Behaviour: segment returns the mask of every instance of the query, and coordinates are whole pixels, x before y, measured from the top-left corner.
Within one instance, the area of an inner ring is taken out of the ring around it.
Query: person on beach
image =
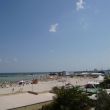
[[[14,88],[12,88],[12,93],[14,93]]]

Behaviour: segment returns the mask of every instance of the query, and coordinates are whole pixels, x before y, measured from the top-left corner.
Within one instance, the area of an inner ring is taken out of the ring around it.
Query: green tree
[[[110,88],[110,77],[105,77],[104,81],[100,83],[100,87],[105,89],[106,87],[106,89],[109,88]]]
[[[108,92],[104,91],[101,91],[101,92],[97,94],[97,98],[95,110],[110,110],[110,95],[106,93]]]
[[[72,88],[68,87],[62,87],[60,88],[55,88],[57,89],[56,91],[54,87],[54,91],[52,92],[55,92],[56,96],[54,98],[53,102],[51,104],[43,106],[41,110],[89,110],[91,106],[90,107],[91,103],[90,103],[91,101],[85,93],[82,93],[84,92],[80,90],[79,87],[70,87]]]

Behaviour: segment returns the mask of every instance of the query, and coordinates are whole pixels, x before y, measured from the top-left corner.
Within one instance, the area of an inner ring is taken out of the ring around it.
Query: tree
[[[101,91],[101,92],[97,94],[97,98],[95,110],[110,110],[110,95],[106,93],[108,92],[104,91]]]
[[[105,77],[104,81],[100,83],[100,87],[106,89],[110,88],[110,77]]]
[[[56,96],[54,98],[52,103],[48,105],[43,106],[41,109],[42,110],[89,110],[91,106],[91,102],[90,104],[91,101],[88,97],[83,91],[78,88],[80,87],[70,87],[72,88],[68,87],[64,87],[64,86],[60,88],[56,88],[58,90],[55,90],[55,88],[53,89],[56,91],[52,91],[55,92]]]

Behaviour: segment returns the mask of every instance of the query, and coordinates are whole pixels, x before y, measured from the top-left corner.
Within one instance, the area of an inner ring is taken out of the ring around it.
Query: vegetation
[[[97,99],[95,107],[95,110],[110,110],[110,95],[108,94],[106,93],[108,92],[102,91],[101,92],[97,94]]]
[[[110,77],[105,77],[104,81],[100,83],[100,87],[106,89],[110,88]]]
[[[54,89],[53,87],[53,91],[56,95],[56,97],[54,97],[54,100],[51,104],[43,106],[41,109],[42,110],[88,110],[90,109],[92,104],[91,105],[91,101],[85,93],[78,88],[80,87],[63,87],[59,88],[55,87]]]
[[[43,106],[40,110],[91,110],[89,109],[93,107],[94,109],[95,110],[110,110],[110,94],[107,94],[107,92],[103,90],[101,90],[96,94],[97,98],[97,100],[92,100],[88,98],[87,94],[80,89],[78,88],[80,87],[67,86],[59,88],[58,87],[54,87],[52,91],[53,92],[57,95],[54,98],[53,102],[47,105]],[[110,79],[105,79],[104,82],[100,83],[103,84],[109,84]],[[105,88],[105,85],[104,86]]]

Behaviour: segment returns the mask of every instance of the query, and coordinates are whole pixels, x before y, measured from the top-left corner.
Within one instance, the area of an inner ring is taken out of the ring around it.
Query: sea
[[[0,73],[0,82],[15,82],[23,80],[28,80],[39,79],[46,78],[49,73],[50,72],[29,72],[25,73]]]

